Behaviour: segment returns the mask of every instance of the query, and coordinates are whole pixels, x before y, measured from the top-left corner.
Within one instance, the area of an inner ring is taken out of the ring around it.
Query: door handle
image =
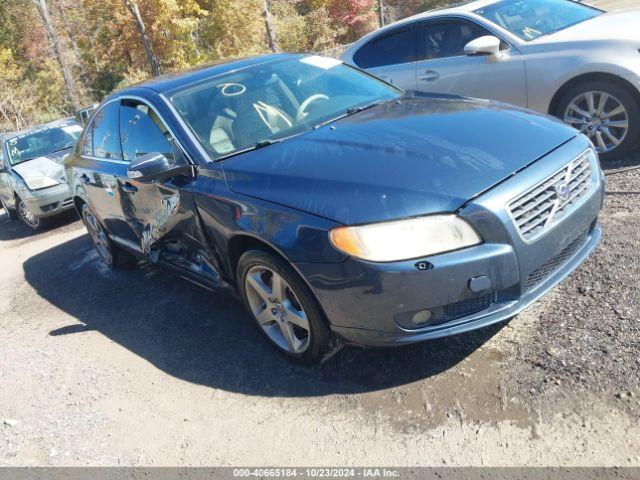
[[[127,193],[134,193],[138,192],[138,188],[130,183],[128,182],[127,182],[122,186],[122,190]]]
[[[90,179],[86,174],[82,174],[79,178],[81,182],[85,184],[89,184],[90,183]]]
[[[432,82],[437,80],[441,77],[440,76],[437,72],[432,70],[427,70],[429,71],[424,72],[424,74],[419,77],[420,80],[428,82]]]

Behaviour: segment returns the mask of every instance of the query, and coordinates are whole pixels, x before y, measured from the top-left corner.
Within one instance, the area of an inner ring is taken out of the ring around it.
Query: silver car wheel
[[[609,93],[598,91],[589,91],[581,94],[572,100],[567,107],[564,116],[564,121],[588,136],[594,144],[599,153],[606,153],[615,149],[623,143],[629,130],[629,116],[626,108],[617,98]]]
[[[83,208],[83,223],[84,223],[97,251],[105,263],[111,264],[113,258],[108,238],[101,225],[92,213],[88,208]]]
[[[40,225],[40,220],[28,207],[22,200],[17,200],[17,210],[21,220],[28,226],[33,229],[37,229]]]
[[[245,276],[244,285],[246,295],[252,314],[269,339],[284,351],[294,355],[299,355],[303,353],[309,348],[311,337],[311,332],[307,315],[293,290],[285,280],[277,273],[266,266],[259,265],[251,268]]]

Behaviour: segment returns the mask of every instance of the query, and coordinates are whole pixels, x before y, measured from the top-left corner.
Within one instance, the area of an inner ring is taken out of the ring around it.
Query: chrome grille
[[[508,207],[513,220],[522,238],[527,241],[533,241],[564,219],[583,198],[587,196],[593,188],[593,172],[595,156],[591,151],[587,151],[554,174],[530,189],[510,203]]]

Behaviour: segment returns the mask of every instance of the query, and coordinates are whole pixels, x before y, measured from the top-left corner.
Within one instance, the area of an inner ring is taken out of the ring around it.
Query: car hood
[[[499,103],[459,98],[411,97],[385,104],[345,118],[333,124],[265,148],[225,160],[224,168],[229,187],[236,192],[311,213],[344,224],[360,224],[441,212],[454,212],[469,200],[565,143],[576,135],[576,131],[549,117]]]
[[[63,162],[68,155],[71,149],[68,149],[63,151],[57,152],[20,163],[16,165],[12,166],[12,170],[21,176],[25,180],[35,178],[48,177],[66,183]]]
[[[543,37],[530,43],[533,44],[543,44],[561,42],[584,41],[590,42],[607,40],[634,41],[640,41],[640,31],[637,26],[640,25],[640,8],[633,8],[635,9],[624,10],[606,13],[599,16],[565,29]]]

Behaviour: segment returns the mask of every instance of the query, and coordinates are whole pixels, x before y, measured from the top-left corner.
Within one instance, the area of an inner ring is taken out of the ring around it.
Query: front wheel
[[[562,99],[557,112],[560,118],[589,137],[603,160],[611,160],[618,159],[629,153],[638,143],[640,136],[640,108],[635,98],[624,88],[614,83],[603,81],[590,81],[572,88]]]
[[[328,359],[339,350],[341,345],[330,329],[328,323],[313,296],[294,270],[278,257],[262,251],[248,251],[239,259],[237,270],[238,287],[245,306],[256,322],[261,332],[274,347],[293,361],[306,365],[318,364]]]
[[[27,227],[33,231],[38,231],[42,230],[45,226],[45,222],[39,217],[34,213],[31,210],[20,198],[16,198],[16,208],[18,217]]]

